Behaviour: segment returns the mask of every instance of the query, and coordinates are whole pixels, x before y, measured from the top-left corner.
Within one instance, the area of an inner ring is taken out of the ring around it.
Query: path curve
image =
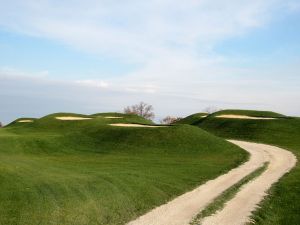
[[[245,224],[250,221],[251,212],[257,208],[257,204],[259,204],[266,195],[266,191],[270,188],[272,184],[278,181],[280,177],[281,177],[295,166],[297,160],[295,156],[290,152],[286,150],[273,146],[263,144],[259,144],[239,141],[231,141],[244,149],[256,149],[262,152],[266,152],[269,156],[269,165],[265,171],[258,177],[252,181],[242,187],[242,189],[237,193],[235,197],[226,203],[225,207],[214,215],[208,217],[203,220],[201,224],[204,225],[240,225]]]
[[[289,165],[284,166],[279,163],[284,169],[279,171],[279,175],[275,177],[277,179],[289,170],[295,162],[295,157],[289,152],[269,145],[267,148],[262,148],[262,145],[247,142],[235,141],[231,141],[231,142],[240,146],[250,153],[250,157],[249,161],[238,167],[229,171],[229,172],[205,183],[192,191],[186,193],[165,204],[158,207],[133,221],[129,222],[128,225],[182,225],[189,224],[193,217],[197,215],[201,211],[218,196],[227,189],[241,180],[241,179],[262,166],[266,162],[270,161],[270,166],[271,170],[276,170],[272,173],[277,174],[278,172],[274,166],[272,157],[278,158],[282,158],[281,162],[284,163],[289,162]],[[276,179],[272,178],[269,183],[274,183]]]

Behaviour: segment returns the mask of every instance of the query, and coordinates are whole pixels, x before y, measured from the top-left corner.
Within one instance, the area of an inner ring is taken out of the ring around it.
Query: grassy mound
[[[112,127],[109,123],[138,123],[151,124],[152,122],[133,115],[122,115],[123,118],[115,119],[104,118],[107,114],[98,114],[89,116],[65,113],[59,113],[46,116],[31,123],[13,123],[0,130],[0,225],[15,224],[22,225],[43,224],[86,225],[101,224],[110,225],[123,224],[157,206],[189,190],[210,179],[214,178],[239,164],[247,158],[247,154],[239,148],[196,127],[185,125],[155,128]],[[68,121],[56,120],[57,116],[89,117],[93,119]]]
[[[206,113],[197,113],[193,114],[177,121],[173,124],[189,124],[191,125],[198,122],[204,118],[209,114]]]
[[[34,123],[19,123],[18,121],[25,119],[31,119],[27,118],[18,119],[7,125],[6,128],[12,128],[18,126],[18,127],[22,126],[26,130],[38,131],[42,130],[43,132],[45,129],[49,132],[53,131],[56,132],[62,132],[67,131],[71,129],[77,130],[91,127],[95,126],[111,124],[116,123],[126,123],[145,124],[149,125],[153,124],[153,122],[136,115],[130,114],[108,113],[102,113],[91,115],[87,115],[71,113],[56,113],[45,116],[39,119],[33,119]],[[71,117],[88,118],[92,119],[86,120],[59,120],[60,117]],[[105,117],[122,117],[120,118],[115,118],[111,119]]]
[[[291,151],[296,155],[299,160],[300,156],[300,118],[284,117],[274,120],[237,120],[222,118],[217,118],[210,116],[196,125],[212,133],[221,137],[235,139],[251,141],[269,144],[281,147]],[[300,198],[300,167],[298,162],[295,168],[289,174],[283,177],[280,182],[274,185],[270,192],[270,196],[263,202],[262,206],[255,215],[254,218],[257,223],[263,225],[283,224],[287,225],[294,224],[299,224],[300,218],[300,202],[296,200]],[[272,113],[262,114],[261,111],[250,115],[269,116],[275,116],[276,114]]]
[[[7,125],[8,126],[10,126],[15,125],[13,126],[22,125],[25,124],[21,122],[24,121],[25,121],[29,120],[34,122],[35,120],[36,122],[36,118],[20,118],[16,120]]]
[[[278,113],[267,111],[244,110],[238,110],[230,109],[228,110],[222,110],[211,114],[203,113],[196,113],[186,117],[174,123],[175,124],[183,124],[196,125],[200,123],[208,118],[212,118],[223,115],[237,115],[253,117],[275,118],[286,118],[286,116]]]
[[[278,118],[285,117],[284,115],[274,112],[268,111],[264,111],[246,110],[238,110],[230,109],[228,110],[222,110],[214,113],[209,116],[213,117],[223,115],[240,115],[254,117],[265,117]]]

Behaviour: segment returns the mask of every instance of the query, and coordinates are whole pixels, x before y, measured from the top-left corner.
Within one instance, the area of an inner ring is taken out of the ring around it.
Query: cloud
[[[80,1],[63,1],[58,8],[56,1],[46,0],[37,1],[29,0],[19,1],[14,0],[4,3],[0,10],[0,24],[8,29],[30,35],[56,40],[83,51],[91,52],[121,59],[125,61],[146,63],[160,55],[169,55],[178,52],[187,53],[191,55],[209,52],[215,43],[230,37],[243,34],[255,28],[262,26],[269,21],[273,12],[277,9],[276,4],[284,2],[280,0],[255,0],[251,1],[241,0],[231,0],[230,3],[220,0],[188,0],[183,4],[180,0],[146,1],[129,0],[123,1],[98,1],[94,0]]]
[[[0,67],[0,74],[3,78],[4,76],[11,77],[20,77],[37,78],[35,77],[43,78],[48,77],[50,71],[46,70],[35,72],[25,72],[14,68],[8,67]]]
[[[210,73],[222,73],[215,68],[220,67],[232,59],[218,53],[215,49],[215,45],[227,39],[238,36],[245,35],[253,30],[268,24],[277,12],[293,2],[281,0],[231,0],[230,2],[221,0],[188,0],[183,4],[178,0],[152,0],[148,1],[126,0],[121,2],[116,0],[106,1],[91,0],[83,1],[62,1],[57,8],[57,1],[49,0],[36,1],[32,0],[12,0],[4,3],[0,9],[0,25],[11,31],[33,36],[54,40],[84,52],[96,54],[114,61],[120,60],[124,63],[139,65],[135,71],[124,74],[121,79],[136,86],[137,80],[141,86],[162,86],[182,82],[182,75],[189,81],[197,82],[201,76],[210,76]],[[92,82],[89,77],[85,77],[81,83],[87,85],[106,86],[101,79]],[[127,89],[137,89],[132,86]],[[229,70],[225,69],[223,73]]]
[[[88,86],[93,87],[106,88],[110,85],[108,83],[100,80],[78,80],[74,82],[80,85]]]

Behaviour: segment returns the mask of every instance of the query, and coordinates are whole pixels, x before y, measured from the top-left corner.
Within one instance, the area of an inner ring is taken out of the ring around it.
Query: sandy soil
[[[215,117],[220,118],[225,118],[240,119],[246,119],[261,120],[269,120],[276,119],[278,118],[264,117],[256,117],[241,115],[237,115],[229,114],[227,115],[219,115]]]
[[[133,124],[117,123],[113,124],[109,124],[112,126],[125,127],[141,127],[154,128],[167,127],[165,126],[155,126],[149,125]]]
[[[266,191],[270,188],[272,184],[278,181],[281,176],[288,172],[291,168],[295,166],[296,162],[296,157],[290,152],[280,148],[272,146],[267,145],[235,141],[234,143],[245,149],[260,149],[268,154],[268,160],[270,163],[266,171],[260,176],[249,183],[243,186],[243,187],[232,200],[229,201],[223,209],[216,214],[211,216],[204,219],[202,223],[204,225],[241,225],[251,221],[250,220],[251,212],[255,210],[258,203],[260,203],[266,194]]]
[[[24,123],[29,123],[34,121],[32,120],[20,120],[17,122]]]
[[[93,118],[80,117],[66,116],[64,117],[56,117],[56,119],[61,120],[86,120],[91,119]]]
[[[112,116],[107,116],[103,118],[112,119],[119,119],[124,117]]]
[[[250,213],[255,207],[255,205],[264,197],[264,191],[268,189],[272,183],[276,182],[278,178],[282,176],[286,172],[295,164],[296,160],[293,154],[285,150],[270,146],[237,141],[231,141],[240,146],[250,153],[250,157],[249,161],[225,174],[207,182],[190,192],[186,193],[163,205],[156,208],[144,215],[127,224],[130,225],[187,225],[195,216],[224,191],[261,166],[268,161],[270,162],[267,174],[264,172],[261,179],[260,176],[258,181],[254,181],[249,188],[245,188],[239,201],[234,201],[232,205],[234,205],[225,213],[221,213],[221,215],[205,219],[205,224],[211,225],[216,224],[229,225],[242,224],[247,220]]]

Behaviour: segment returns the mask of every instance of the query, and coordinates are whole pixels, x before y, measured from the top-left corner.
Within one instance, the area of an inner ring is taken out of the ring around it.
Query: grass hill
[[[189,124],[191,125],[199,121],[200,120],[201,120],[209,114],[205,113],[196,113],[194,114],[193,114],[177,121],[173,124]]]
[[[22,122],[18,119],[0,130],[0,225],[30,225],[34,224],[45,225],[88,225],[101,224],[110,225],[123,224],[153,208],[195,187],[208,180],[216,177],[246,160],[247,154],[239,148],[197,127],[186,125],[153,128],[141,127],[122,127],[110,126],[111,123],[127,123],[154,124],[149,121],[135,115],[115,114],[116,113],[87,115],[63,113],[49,115],[39,119],[21,118],[32,121]],[[84,120],[60,120],[56,117],[78,117],[91,118]]]
[[[212,117],[222,115],[241,115],[255,117],[271,117],[276,118],[281,117],[285,117],[284,115],[274,112],[269,111],[265,111],[247,110],[240,110],[231,109],[227,110],[222,110],[214,113],[210,115]]]
[[[213,114],[195,124],[199,127],[218,136],[225,138],[244,140],[269,144],[281,147],[291,151],[300,159],[300,118],[286,117],[280,114],[271,112],[253,111],[225,110]],[[297,166],[287,175],[282,178],[279,183],[275,184],[271,190],[270,195],[256,214],[254,218],[257,224],[266,225],[275,225],[273,224],[284,225],[299,224],[300,218],[300,202],[296,200],[300,198],[300,167],[298,162]],[[226,114],[233,114],[264,117],[274,117],[278,119],[266,120],[235,119],[229,118],[217,118],[216,115],[223,115]]]

